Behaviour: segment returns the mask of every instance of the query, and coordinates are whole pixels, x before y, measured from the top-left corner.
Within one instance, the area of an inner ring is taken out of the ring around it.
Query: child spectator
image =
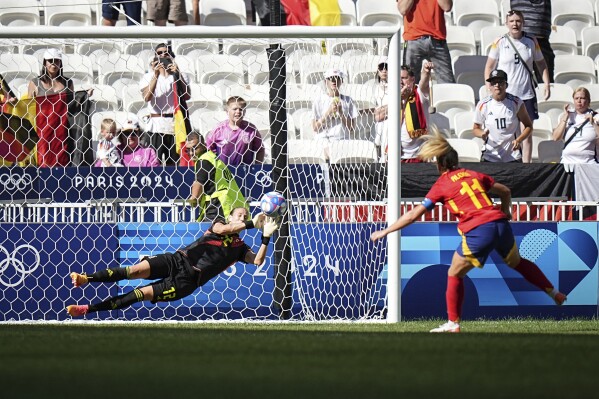
[[[95,165],[97,167],[122,166],[119,150],[120,142],[117,136],[117,130],[115,120],[108,118],[102,119],[100,130],[100,134],[102,138],[99,142],[97,148],[96,157],[97,159]]]

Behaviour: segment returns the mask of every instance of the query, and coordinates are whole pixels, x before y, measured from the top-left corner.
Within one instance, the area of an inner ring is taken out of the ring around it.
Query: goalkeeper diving
[[[218,275],[236,262],[241,261],[249,264],[260,265],[264,263],[270,238],[279,226],[276,220],[260,213],[250,219],[248,210],[244,207],[234,208],[226,220],[219,216],[201,237],[189,245],[172,253],[167,253],[155,256],[146,257],[139,263],[130,267],[119,267],[102,270],[91,274],[72,272],[70,276],[74,287],[81,287],[89,283],[108,283],[131,279],[147,279],[156,281],[121,295],[113,297],[99,303],[82,305],[76,304],[66,306],[67,313],[74,317],[80,317],[92,312],[115,310],[127,307],[137,302],[148,301],[155,303],[161,301],[175,301],[190,295],[199,287]],[[262,229],[261,244],[256,254],[238,235],[243,230],[253,228]]]

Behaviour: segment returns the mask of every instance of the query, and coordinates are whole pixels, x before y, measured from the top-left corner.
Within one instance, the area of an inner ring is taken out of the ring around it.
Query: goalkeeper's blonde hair
[[[420,137],[425,140],[425,142],[420,149],[418,156],[421,159],[428,162],[436,159],[437,163],[441,169],[448,170],[456,169],[458,166],[458,154],[441,133],[435,125],[429,127],[430,134]]]

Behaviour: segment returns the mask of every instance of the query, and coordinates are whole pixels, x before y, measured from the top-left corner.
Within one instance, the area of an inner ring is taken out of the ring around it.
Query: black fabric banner
[[[533,163],[529,164],[513,163],[464,163],[460,166],[490,175],[498,182],[507,185],[512,191],[512,198],[562,199],[571,197],[571,188],[573,184],[572,174],[565,172],[563,165],[559,164],[547,164]],[[387,198],[387,164],[336,164],[330,166],[331,194],[333,198],[353,200],[378,201]],[[418,164],[401,164],[401,195],[403,199],[414,198],[423,198],[439,176],[435,163],[422,163]]]

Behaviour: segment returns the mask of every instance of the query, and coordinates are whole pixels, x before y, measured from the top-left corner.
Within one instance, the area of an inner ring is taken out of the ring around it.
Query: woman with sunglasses
[[[382,155],[382,149],[386,148],[387,144],[387,137],[388,101],[388,68],[387,57],[382,57],[377,67],[376,76],[377,84],[374,91],[374,101],[376,105],[374,109],[374,117],[375,121],[374,138],[373,140],[377,149],[378,155],[382,162],[386,162],[386,157]]]
[[[523,14],[519,11],[511,10],[506,15],[505,25],[508,29],[508,33],[495,40],[490,49],[485,69],[485,78],[488,79],[492,70],[498,69],[506,72],[509,83],[508,93],[521,98],[532,121],[538,119],[537,101],[535,90],[536,85],[533,76],[533,61],[542,73],[544,85],[544,100],[548,99],[551,93],[549,71],[536,38],[523,31],[524,23]],[[522,142],[522,158],[524,163],[530,163],[532,159],[532,135]],[[491,86],[487,83],[487,88],[489,92],[493,91]]]
[[[143,147],[140,143],[140,138],[141,130],[137,121],[129,120],[125,124],[121,130],[121,143],[123,143],[122,158],[122,165],[128,167],[148,167],[161,166],[154,148]]]

